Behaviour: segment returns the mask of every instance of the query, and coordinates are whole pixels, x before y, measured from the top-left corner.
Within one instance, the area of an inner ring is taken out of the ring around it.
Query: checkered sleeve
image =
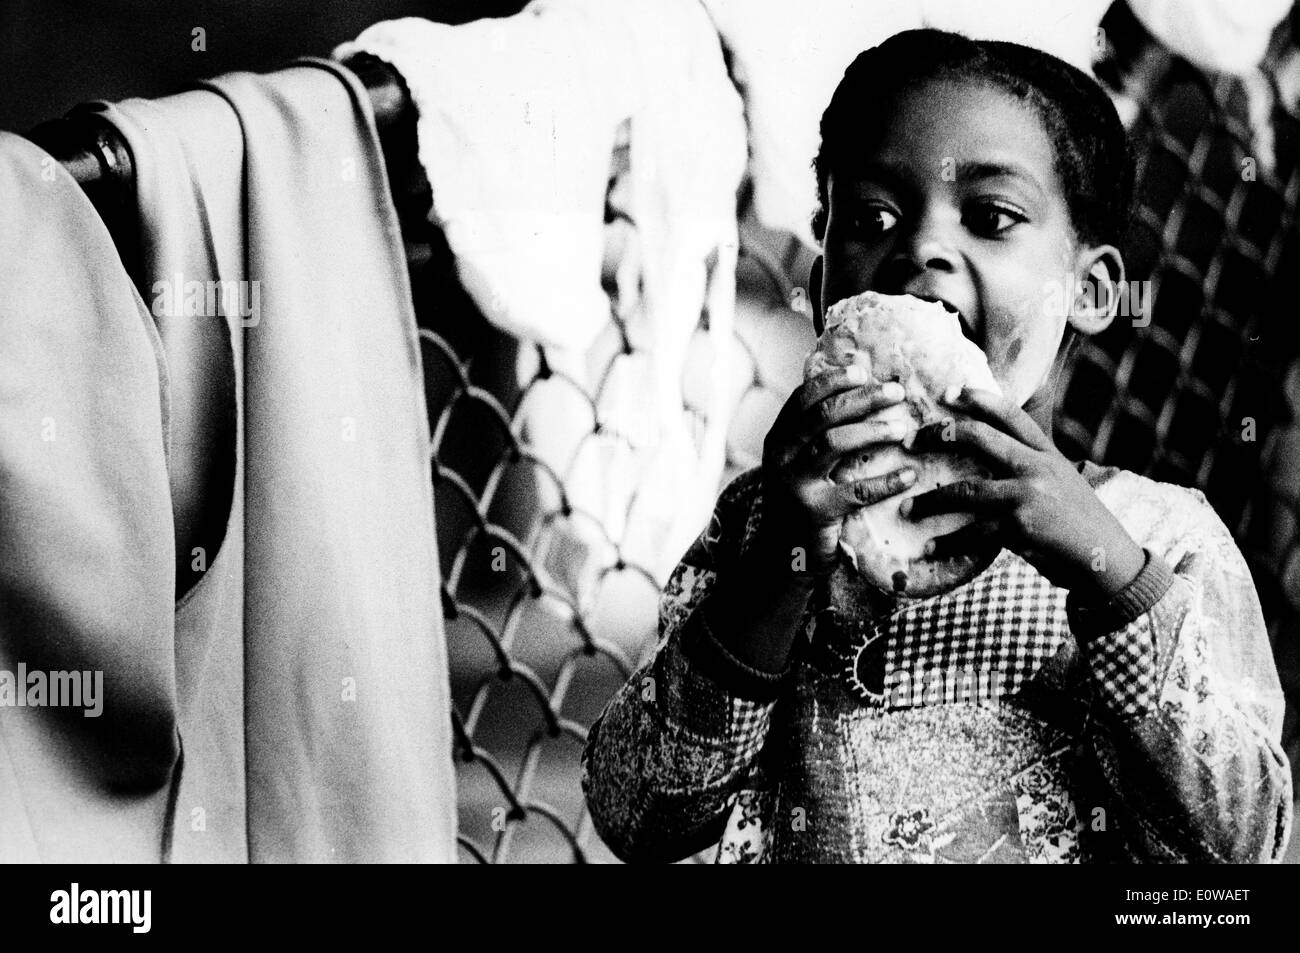
[[[1067,614],[1072,631],[1083,647],[1089,671],[1101,702],[1115,717],[1128,718],[1151,713],[1155,708],[1176,630],[1153,630],[1150,613],[1174,583],[1173,573],[1160,555],[1146,549],[1144,566],[1135,579],[1105,604],[1093,607],[1078,604],[1072,596],[1067,601]],[[1162,636],[1165,644],[1158,644],[1157,639]]]
[[[1088,658],[1090,674],[1096,685],[1101,702],[1115,715],[1122,718],[1146,714],[1153,710],[1158,699],[1158,685],[1159,669],[1154,639],[1148,615],[1144,613],[1141,617],[1116,632],[1108,633],[1089,645]]]
[[[1118,854],[1152,862],[1275,862],[1284,852],[1291,825],[1292,801],[1290,767],[1280,746],[1282,695],[1259,603],[1247,566],[1228,531],[1200,493],[1178,489],[1179,503],[1167,518],[1183,522],[1166,552],[1151,552],[1137,583],[1146,590],[1110,618],[1111,631],[1079,634],[1096,701],[1086,733],[1108,796],[1099,835],[1123,838]],[[1088,626],[1071,613],[1071,623]]]
[[[660,599],[659,641],[653,654],[614,697],[590,731],[582,759],[582,782],[595,827],[610,848],[624,860],[673,860],[685,857],[719,841],[733,799],[744,785],[767,736],[779,677],[747,668],[714,638],[698,609],[717,577],[737,561],[756,497],[757,470],[738,476],[722,493],[711,522],[671,574]]]

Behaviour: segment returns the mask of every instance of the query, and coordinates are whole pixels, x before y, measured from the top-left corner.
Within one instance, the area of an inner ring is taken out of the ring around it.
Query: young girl
[[[813,226],[824,248],[810,281],[819,334],[824,307],[865,290],[942,300],[960,313],[964,331],[981,347],[1006,398],[967,389],[953,401],[951,421],[904,435],[903,446],[973,455],[993,474],[917,495],[899,506],[907,519],[951,511],[975,514],[969,527],[931,542],[933,554],[960,553],[992,538],[1004,549],[988,570],[950,593],[920,600],[876,592],[838,557],[839,524],[853,508],[897,495],[916,478],[906,469],[854,484],[830,477],[841,455],[900,440],[875,414],[898,400],[897,387],[867,383],[836,367],[795,389],[767,435],[762,466],[737,477],[722,493],[710,526],[684,556],[662,594],[657,652],[611,702],[588,736],[582,780],[597,831],[623,859],[675,860],[720,842],[718,860],[935,862],[1270,861],[1284,851],[1291,820],[1290,768],[1279,746],[1283,699],[1251,577],[1229,533],[1199,492],[1064,458],[1049,438],[1058,373],[1071,334],[1094,334],[1109,325],[1125,277],[1118,242],[1133,179],[1124,131],[1106,94],[1079,70],[1034,49],[926,30],[900,34],[859,56],[846,72],[822,120],[816,171],[821,205]]]

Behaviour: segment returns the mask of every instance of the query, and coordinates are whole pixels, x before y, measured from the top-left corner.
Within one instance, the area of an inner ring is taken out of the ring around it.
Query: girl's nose
[[[932,269],[943,272],[951,272],[957,268],[957,257],[951,232],[957,223],[951,221],[952,213],[944,214],[945,210],[931,207],[913,220],[911,228],[904,231],[900,237],[897,253],[919,270]]]
[[[904,287],[919,275],[929,272],[941,274],[953,274],[959,269],[959,258],[953,245],[947,238],[941,225],[931,220],[922,220],[911,231],[899,236],[897,244],[886,261],[876,283],[877,290],[887,293],[902,293]]]
[[[913,259],[921,268],[930,268],[943,271],[952,271],[955,267],[955,256],[947,246],[935,238],[928,238],[917,245]]]

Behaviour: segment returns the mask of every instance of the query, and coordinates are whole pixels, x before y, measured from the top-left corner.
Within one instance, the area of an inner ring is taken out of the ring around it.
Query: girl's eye
[[[878,236],[892,229],[898,223],[898,216],[887,208],[880,206],[872,206],[855,215],[851,221],[852,230],[855,235],[864,235],[870,237]]]
[[[1025,217],[1016,210],[1001,205],[989,203],[980,203],[967,212],[965,219],[967,226],[977,234],[987,237],[993,237],[999,235],[1015,225],[1025,221]]]

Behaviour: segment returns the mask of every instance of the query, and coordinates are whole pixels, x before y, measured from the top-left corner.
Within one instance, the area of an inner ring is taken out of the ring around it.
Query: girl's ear
[[[823,257],[819,254],[815,259],[810,270],[808,293],[813,312],[813,322],[815,331],[818,338],[822,335],[824,327],[821,299],[822,295]]]
[[[1080,333],[1088,335],[1097,334],[1109,326],[1117,315],[1126,284],[1124,264],[1120,253],[1113,245],[1086,246],[1079,251],[1075,266],[1077,292],[1071,302],[1068,324]]]

